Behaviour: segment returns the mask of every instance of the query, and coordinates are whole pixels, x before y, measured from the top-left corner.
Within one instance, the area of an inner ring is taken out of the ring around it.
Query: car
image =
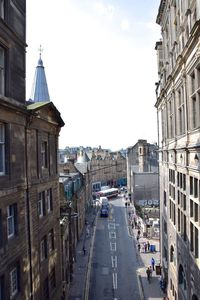
[[[109,203],[104,203],[101,205],[101,209],[105,209],[109,210]]]
[[[101,212],[100,213],[101,217],[108,217],[108,209],[106,208],[101,208]]]
[[[100,200],[99,200],[102,205],[104,205],[104,204],[108,205],[108,198],[106,197],[100,197]]]

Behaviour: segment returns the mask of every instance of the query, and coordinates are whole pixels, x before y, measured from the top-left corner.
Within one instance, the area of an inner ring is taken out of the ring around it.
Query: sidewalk
[[[76,261],[74,265],[73,279],[70,285],[69,294],[69,300],[84,300],[85,294],[85,288],[88,269],[90,251],[94,230],[96,215],[96,211],[92,209],[87,213],[86,218],[88,224],[85,227],[76,247]],[[85,247],[85,253],[84,255],[83,246]]]
[[[147,267],[151,266],[151,258],[153,257],[155,261],[155,266],[160,263],[160,245],[159,240],[145,238],[142,236],[142,232],[141,232],[139,240],[137,242],[138,229],[134,228],[133,230],[131,226],[129,226],[129,232],[134,238],[134,245],[136,253],[138,265],[138,271],[137,269],[140,286],[140,290],[141,300],[163,300],[163,297],[166,296],[162,291],[160,287],[160,283],[159,281],[160,275],[156,275],[156,271],[153,271],[150,283],[148,282],[147,277],[146,271]],[[149,241],[150,245],[154,245],[156,251],[154,252],[148,252],[150,251],[145,252],[144,247],[144,243],[146,243]],[[127,221],[129,218],[129,213],[128,215],[129,210],[134,210],[134,208],[131,204],[127,209]],[[138,250],[138,243],[140,243],[141,248],[139,252]]]

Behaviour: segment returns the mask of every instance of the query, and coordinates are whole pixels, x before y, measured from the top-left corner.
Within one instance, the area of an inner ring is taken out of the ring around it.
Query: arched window
[[[198,297],[194,294],[193,293],[192,300],[198,300]]]
[[[185,290],[186,290],[187,286],[186,285],[186,278],[184,270],[181,264],[179,267],[179,272],[178,277],[179,281],[179,285],[181,285],[182,289]]]

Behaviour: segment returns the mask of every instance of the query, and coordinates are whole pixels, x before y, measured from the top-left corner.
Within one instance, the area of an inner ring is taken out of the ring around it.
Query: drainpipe
[[[31,240],[30,219],[30,208],[29,204],[30,200],[29,195],[29,184],[28,165],[28,159],[27,138],[28,126],[29,126],[31,122],[31,118],[27,118],[27,120],[25,130],[25,169],[26,187],[26,207],[27,225],[28,243],[28,249],[29,263],[30,269],[29,267],[30,273],[29,271],[30,281],[30,300],[33,300],[33,284],[32,267],[32,255],[31,251],[32,247]]]

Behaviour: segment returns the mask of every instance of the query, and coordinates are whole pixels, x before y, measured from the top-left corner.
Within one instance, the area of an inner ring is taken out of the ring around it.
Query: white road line
[[[108,218],[110,219],[108,220],[110,223],[113,222],[115,223],[115,219],[112,215],[112,218]]]
[[[116,223],[108,223],[108,229],[111,230],[115,230],[116,229],[115,224]]]
[[[109,234],[109,238],[111,239],[113,239],[111,238],[116,239],[116,232],[112,231],[110,231]]]
[[[117,268],[117,256],[111,256],[112,268]]]
[[[117,273],[113,273],[113,289],[115,289],[116,291],[117,287]]]
[[[110,250],[112,251],[116,251],[116,243],[114,243],[110,242]]]

